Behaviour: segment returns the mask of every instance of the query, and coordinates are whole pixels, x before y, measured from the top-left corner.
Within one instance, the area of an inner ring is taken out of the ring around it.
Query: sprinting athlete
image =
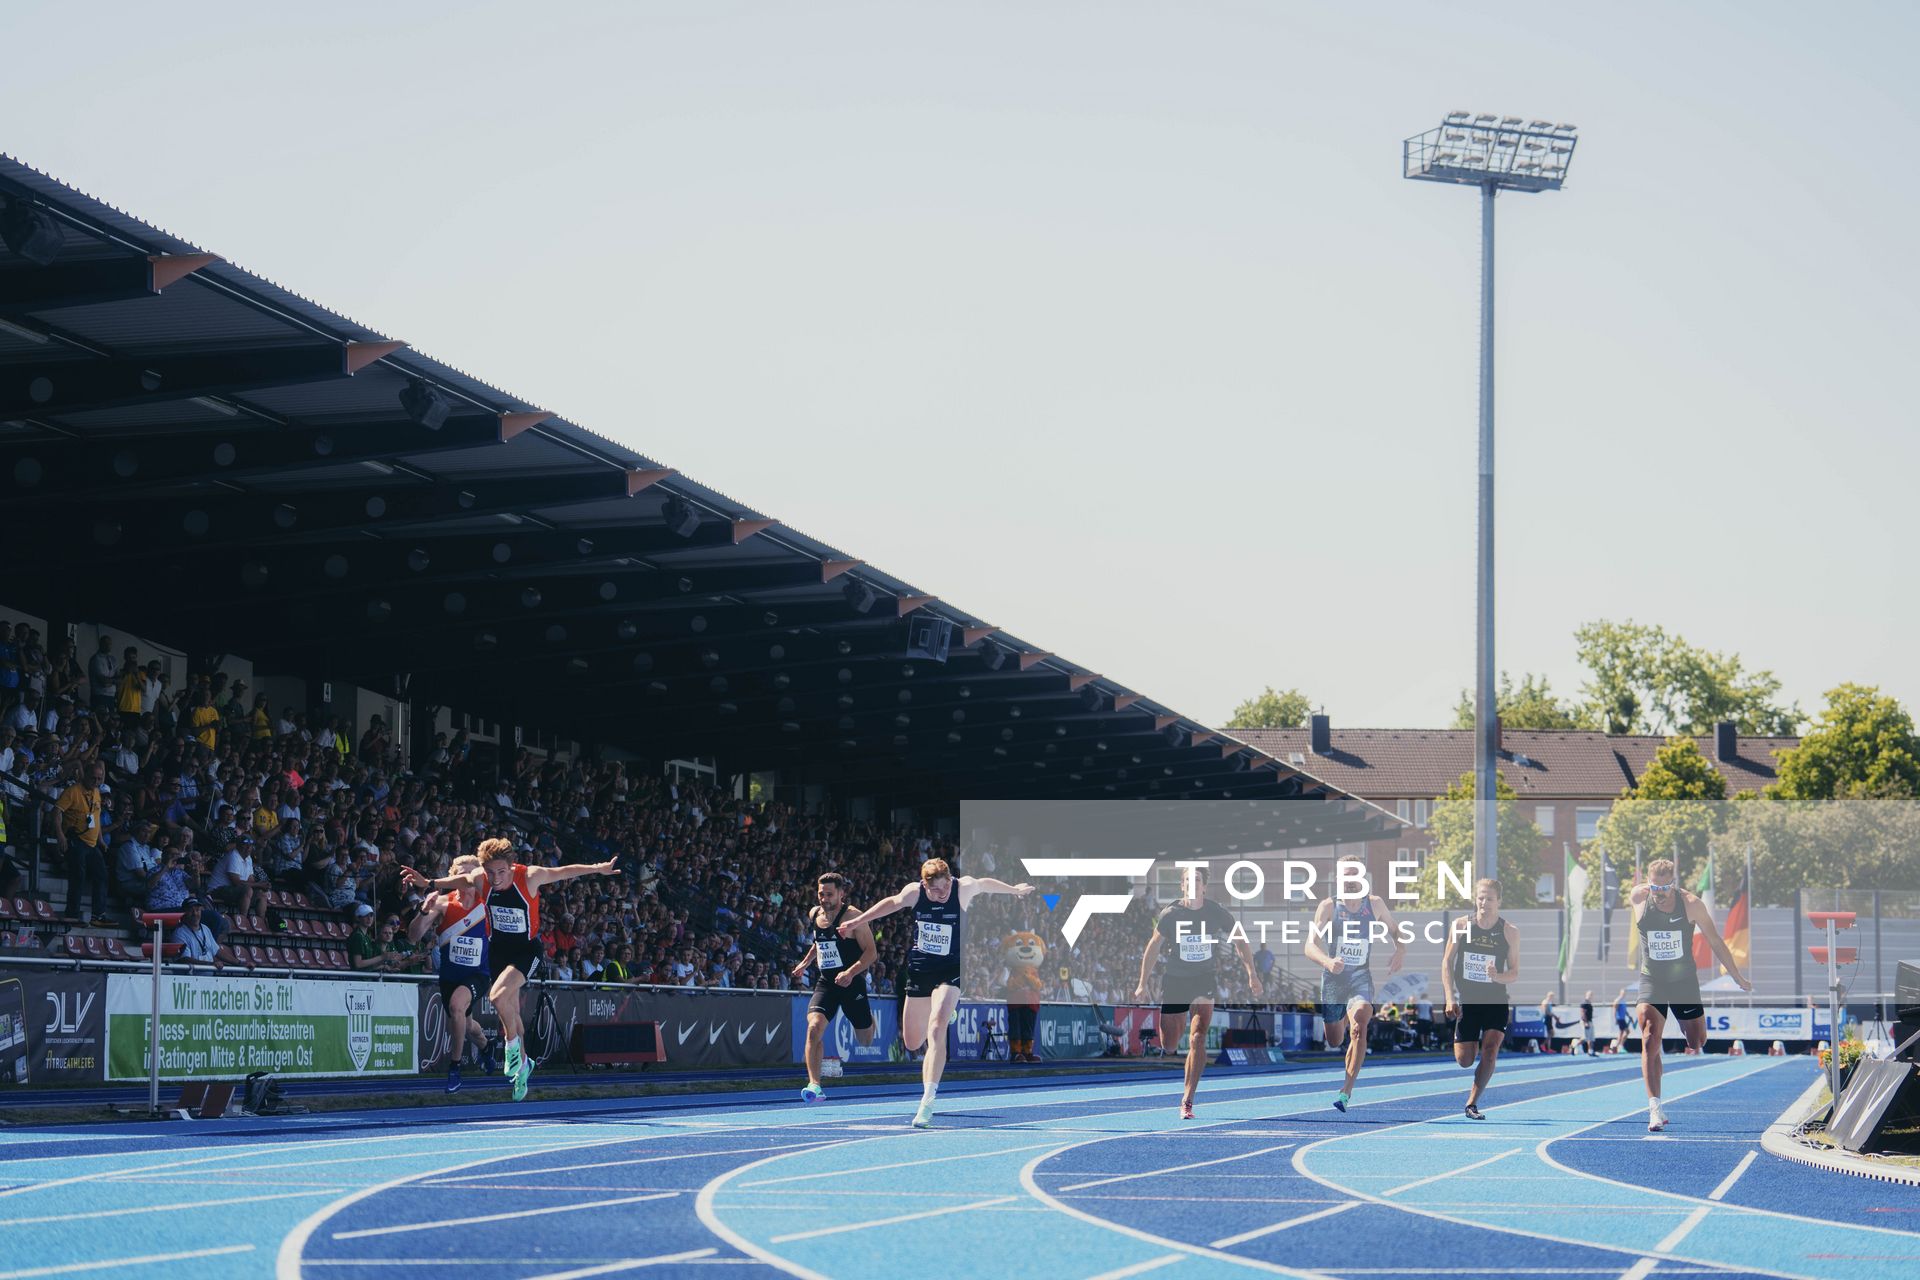
[[[427,897],[408,926],[408,939],[418,943],[430,928],[435,929],[440,998],[447,1015],[450,1039],[450,1056],[445,1092],[454,1093],[461,1088],[461,1071],[470,1034],[476,1039],[483,1063],[490,1061],[485,1028],[472,1010],[488,980],[485,896],[476,889],[452,889]],[[482,865],[473,854],[456,857],[448,869],[451,876],[467,875]]]
[[[521,991],[526,981],[536,973],[541,951],[539,928],[539,890],[544,885],[588,875],[617,875],[617,861],[554,867],[530,866],[512,861],[513,843],[503,837],[483,840],[476,851],[480,865],[468,872],[432,880],[410,867],[403,869],[403,878],[416,887],[429,886],[438,891],[457,889],[485,893],[488,931],[487,951],[491,986],[488,995],[499,1017],[505,1050],[504,1061],[515,1102],[525,1099],[532,1068],[522,1046]]]
[[[1640,932],[1640,988],[1638,1009],[1643,1077],[1649,1100],[1648,1132],[1660,1132],[1669,1122],[1661,1101],[1663,1019],[1668,1012],[1680,1023],[1689,1049],[1696,1054],[1704,1047],[1706,1032],[1698,973],[1692,958],[1692,935],[1697,928],[1706,938],[1715,956],[1745,992],[1753,988],[1729,951],[1703,900],[1678,887],[1675,862],[1659,858],[1648,865],[1649,882],[1635,887],[1629,897],[1634,909],[1634,927]]]
[[[1364,867],[1357,859],[1345,858],[1336,867],[1336,896],[1320,900],[1302,948],[1306,957],[1326,969],[1322,980],[1321,1007],[1327,1047],[1336,1048],[1346,1042],[1344,1086],[1333,1102],[1334,1109],[1345,1112],[1366,1054],[1369,1024],[1374,1010],[1374,981],[1370,965],[1372,944],[1380,937],[1391,938],[1395,947],[1386,975],[1396,974],[1405,962],[1407,946],[1386,903],[1368,888]],[[1344,892],[1356,882],[1361,890],[1356,895]]]
[[[1509,987],[1519,976],[1519,942],[1516,928],[1500,916],[1501,894],[1498,881],[1485,877],[1475,884],[1474,913],[1452,925],[1443,961],[1442,976],[1446,1016],[1454,1021],[1453,1050],[1457,1065],[1476,1069],[1463,1112],[1471,1120],[1485,1119],[1477,1104],[1494,1072],[1511,1016]]]
[[[839,924],[838,934],[850,939],[864,926],[903,908],[912,908],[915,934],[907,957],[901,1032],[905,1049],[916,1053],[925,1043],[927,1051],[923,1064],[923,1098],[912,1122],[917,1129],[931,1126],[935,1096],[947,1059],[946,1031],[959,1009],[962,911],[977,894],[1032,894],[1032,884],[1013,885],[994,878],[963,876],[956,881],[946,860],[934,857],[922,865],[920,882],[907,884],[900,891]]]
[[[838,872],[829,872],[819,876],[816,887],[817,905],[808,912],[814,940],[791,974],[797,981],[811,965],[817,966],[817,976],[809,1005],[805,1059],[808,1083],[801,1092],[804,1102],[817,1102],[823,1097],[822,1070],[824,1035],[836,1012],[844,1012],[861,1046],[872,1044],[875,1022],[869,1003],[865,973],[874,965],[878,951],[869,926],[859,925],[850,939],[859,945],[859,956],[853,957],[837,929],[850,906],[847,900],[849,881]]]
[[[1234,931],[1235,920],[1223,906],[1207,900],[1208,871],[1204,866],[1185,869],[1187,895],[1161,912],[1142,958],[1135,999],[1144,1003],[1152,969],[1164,946],[1171,941],[1162,982],[1162,1035],[1169,1017],[1187,1015],[1189,1041],[1180,1114],[1182,1119],[1194,1119],[1193,1100],[1208,1058],[1207,1040],[1219,984],[1217,948]],[[1264,988],[1245,936],[1231,942],[1246,972],[1253,998],[1260,999]]]

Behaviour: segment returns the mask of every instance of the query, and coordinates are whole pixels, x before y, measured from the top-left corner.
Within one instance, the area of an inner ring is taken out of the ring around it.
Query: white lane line
[[[1732,1187],[1756,1158],[1758,1153],[1757,1149],[1748,1151],[1727,1176],[1707,1197],[1711,1201],[1722,1201]]]
[[[596,1208],[672,1198],[680,1194],[677,1190],[640,1195],[491,1214],[332,1233],[331,1239],[344,1240],[396,1234],[563,1213]]]
[[[1300,1225],[1339,1214],[1359,1206],[1362,1201],[1348,1201],[1327,1208],[1290,1218],[1271,1225],[1213,1241],[1211,1248],[1228,1248]]]
[[[686,1262],[704,1258],[717,1254],[718,1250],[711,1247],[701,1249],[635,1259],[624,1260],[532,1277],[531,1280],[581,1280],[585,1278],[669,1263]]]
[[[1661,1259],[1651,1256],[1647,1256],[1642,1258],[1620,1276],[1619,1280],[1646,1280]]]
[[[5,1219],[0,1219],[0,1227],[15,1226],[122,1216],[146,1213],[214,1207],[335,1194],[334,1188],[323,1189],[171,1203],[154,1205]]]
[[[337,1212],[380,1193],[423,1179],[445,1175],[491,1163],[498,1159],[557,1153],[593,1145],[614,1145],[683,1135],[662,1133],[651,1138],[628,1135],[589,1142],[575,1142],[557,1145],[545,1151],[518,1152],[506,1157],[483,1158],[401,1176],[364,1188],[341,1197],[320,1208],[299,1223],[282,1239],[275,1258],[275,1280],[301,1280],[302,1254],[308,1240],[318,1227]]]
[[[1060,1145],[1056,1140],[1009,1148],[865,1166],[848,1170],[833,1170],[761,1180],[738,1184],[743,1189],[832,1177],[845,1177],[888,1170],[964,1160],[981,1159]]]
[[[777,1146],[711,1151],[705,1150],[661,1156],[557,1166],[544,1166],[538,1169],[510,1170],[490,1173],[462,1175],[421,1184],[431,1186],[446,1186],[506,1177],[544,1175],[553,1173],[625,1166],[688,1159],[708,1158],[736,1154],[748,1154],[787,1150],[819,1145],[825,1140],[816,1139],[805,1142],[784,1144]]]
[[[891,1216],[886,1218],[838,1225],[771,1237],[768,1243],[778,1244],[924,1219],[997,1206],[1014,1202],[1020,1197],[1008,1195],[984,1199],[961,1205],[944,1207],[918,1212]]]
[[[1670,1253],[1710,1212],[1709,1206],[1701,1205],[1693,1210],[1684,1220],[1654,1246],[1654,1252],[1661,1254]]]
[[[245,1244],[179,1252],[64,1264],[0,1272],[0,1280],[27,1280],[31,1277],[58,1275],[112,1268],[179,1261],[248,1252],[254,1249],[254,1245]]]
[[[1292,1159],[1295,1170],[1309,1180],[1338,1193],[1391,1207],[1407,1213],[1501,1234],[1559,1244],[1573,1244],[1629,1256],[1639,1261],[1648,1258],[1645,1251],[1629,1247],[1546,1233],[1517,1226],[1503,1226],[1426,1207],[1390,1201],[1314,1173],[1306,1167],[1306,1159],[1316,1148],[1357,1136],[1372,1138],[1377,1135],[1340,1135],[1300,1148]],[[1747,1079],[1786,1060],[1759,1059],[1757,1066],[1722,1074],[1715,1068],[1684,1068],[1685,1075],[1690,1077],[1697,1071],[1721,1076],[1675,1097],[1703,1094],[1726,1083]],[[1611,1080],[1602,1083],[1560,1091],[1544,1096],[1554,1100],[1615,1088],[1625,1081]],[[1584,1132],[1645,1111],[1644,1103],[1632,1110],[1575,1131]],[[1438,1117],[1390,1126],[1395,1129],[1413,1130],[1433,1124]],[[1795,1280],[1792,1273],[1745,1267],[1750,1274],[1784,1277],[1788,1280]],[[1488,1112],[1523,1106],[1543,1099],[1527,1099],[1487,1108]],[[1543,1153],[1547,1142],[1542,1142],[1535,1152],[1554,1167],[1565,1169]],[[1637,1192],[1651,1189],[1619,1183]],[[1702,1263],[1696,1259],[1680,1259],[1692,1263]],[[1704,1261],[1703,1266],[1713,1268],[1715,1264]]]
[[[1274,1152],[1288,1149],[1296,1144],[1286,1143],[1250,1152],[1160,1169],[1105,1177],[1054,1188],[1057,1194],[1071,1192],[1085,1188],[1100,1186],[1137,1179],[1160,1176],[1225,1163],[1247,1159]]]
[[[1464,1166],[1428,1176],[1392,1188],[1378,1193],[1383,1197],[1391,1197],[1413,1189],[1460,1175],[1499,1161],[1524,1151],[1525,1147],[1516,1147]]]
[[[1087,1280],[1121,1280],[1155,1270],[1173,1263],[1183,1261],[1186,1255],[1175,1253],[1100,1273]]]

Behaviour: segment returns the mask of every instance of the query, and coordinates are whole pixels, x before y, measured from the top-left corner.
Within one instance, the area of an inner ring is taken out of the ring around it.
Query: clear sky
[[[1568,6],[1067,0],[452,5],[386,4],[8,4],[0,13],[8,102],[0,149],[301,293],[564,415],[1194,717],[1217,722],[1261,684],[1299,685],[1344,725],[1437,726],[1472,675],[1478,227],[1474,193],[1400,179],[1398,142],[1458,107],[1575,122],[1583,137],[1567,190],[1500,202],[1500,662],[1578,686],[1571,631],[1599,616],[1655,622],[1774,670],[1809,710],[1841,679],[1875,683],[1920,706],[1912,501],[1920,464],[1912,387],[1920,266],[1914,6],[1776,3]]]

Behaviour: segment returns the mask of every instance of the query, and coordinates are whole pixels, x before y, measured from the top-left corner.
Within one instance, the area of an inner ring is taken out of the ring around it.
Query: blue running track
[[[1503,1063],[1477,1123],[1460,1115],[1465,1075],[1445,1061],[1371,1061],[1346,1115],[1331,1110],[1336,1068],[1217,1072],[1203,1083],[1197,1121],[1177,1119],[1177,1077],[984,1082],[943,1092],[935,1129],[907,1127],[918,1091],[844,1088],[812,1107],[792,1093],[539,1104],[509,1104],[260,1120],[0,1131],[0,1280],[73,1275],[181,1278],[568,1280],[587,1277],[1024,1277],[1076,1280],[1276,1274],[1347,1278],[1772,1276],[1830,1280],[1920,1276],[1920,1190],[1810,1169],[1760,1152],[1758,1137],[1816,1078],[1808,1058],[1676,1058],[1667,1065],[1668,1133],[1648,1135],[1636,1058],[1513,1057]]]

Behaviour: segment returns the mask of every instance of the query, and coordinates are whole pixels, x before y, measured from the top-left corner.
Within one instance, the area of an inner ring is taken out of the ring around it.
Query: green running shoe
[[[922,1129],[931,1128],[933,1116],[932,1102],[923,1102],[915,1113],[912,1122],[913,1127]]]
[[[522,1054],[512,1075],[512,1099],[517,1102],[524,1100],[527,1095],[529,1082],[532,1072],[532,1063]]]

